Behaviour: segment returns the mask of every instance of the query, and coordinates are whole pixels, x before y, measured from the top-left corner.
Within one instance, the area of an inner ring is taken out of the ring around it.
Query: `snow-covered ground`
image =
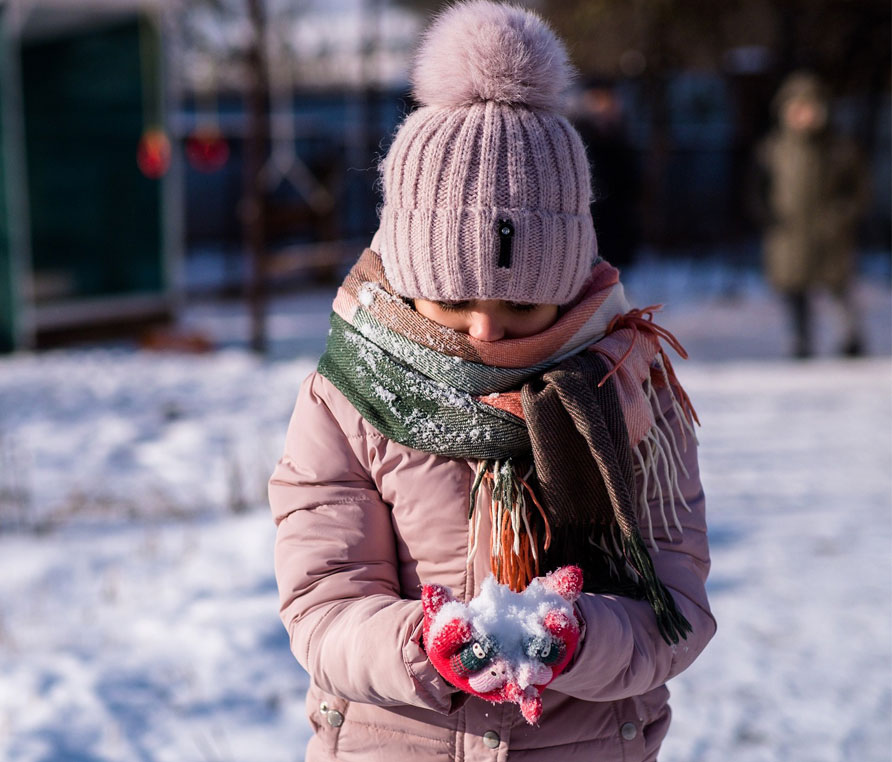
[[[302,710],[307,677],[292,658],[278,616],[271,554],[273,526],[263,507],[266,477],[278,452],[297,387],[323,346],[329,294],[319,293],[276,301],[271,326],[275,361],[258,361],[239,348],[247,323],[240,312],[212,306],[190,308],[185,321],[230,348],[210,355],[184,357],[102,348],[0,358],[0,759],[18,762],[299,761],[309,732]],[[888,281],[875,277],[860,285],[872,356],[855,362],[836,359],[830,352],[838,340],[832,303],[819,303],[821,359],[797,363],[785,359],[786,341],[781,310],[752,275],[655,266],[630,276],[628,289],[636,303],[667,300],[663,322],[686,343],[693,360],[675,365],[701,416],[701,466],[709,503],[713,566],[709,589],[720,632],[694,667],[671,683],[675,720],[661,758],[665,762],[888,762],[892,741],[892,312]]]
[[[94,349],[86,351],[58,351],[0,359],[0,527],[48,527],[74,519],[112,521],[140,516],[157,518],[237,511],[266,501],[266,479],[281,447],[284,429],[300,381],[315,365],[314,358],[266,364],[235,348],[204,356]]]
[[[661,759],[671,762],[751,761],[840,762],[888,762],[892,745],[892,449],[892,375],[888,358],[847,363],[826,361],[803,365],[752,362],[686,367],[682,377],[701,414],[701,466],[709,508],[713,568],[708,587],[719,628],[716,638],[688,672],[669,685],[674,694],[675,723]]]

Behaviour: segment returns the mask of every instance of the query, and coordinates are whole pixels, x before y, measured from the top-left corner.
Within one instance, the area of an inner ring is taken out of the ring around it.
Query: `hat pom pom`
[[[436,18],[426,33],[418,52],[412,78],[414,96],[424,105],[438,107],[453,107],[488,101],[548,110],[560,110],[562,94],[569,84],[573,71],[562,43],[543,19],[531,11],[486,0],[472,0],[452,5]]]

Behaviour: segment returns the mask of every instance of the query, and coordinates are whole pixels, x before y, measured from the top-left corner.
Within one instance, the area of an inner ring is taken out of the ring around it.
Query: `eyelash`
[[[446,311],[453,311],[457,312],[465,310],[471,302],[467,301],[460,301],[458,302],[437,302],[437,306]],[[520,313],[525,313],[534,311],[538,305],[532,304],[512,302],[507,303],[510,310]]]
[[[457,312],[466,309],[471,302],[465,301],[460,301],[458,302],[437,302],[438,307],[439,307],[445,311],[453,311]]]

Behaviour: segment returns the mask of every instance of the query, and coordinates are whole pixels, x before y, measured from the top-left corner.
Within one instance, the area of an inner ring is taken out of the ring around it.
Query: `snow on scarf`
[[[646,598],[654,609],[662,637],[672,643],[691,629],[657,576],[639,529],[638,515],[647,517],[651,547],[656,549],[648,499],[657,500],[667,534],[670,516],[681,533],[675,501],[687,507],[677,488],[677,452],[693,434],[694,412],[659,342],[662,337],[685,357],[675,338],[652,322],[653,308],[629,310],[616,269],[603,262],[596,265],[581,294],[549,328],[531,337],[484,342],[430,321],[415,310],[410,301],[392,292],[377,253],[367,249],[347,276],[334,301],[328,343],[318,368],[372,425],[390,439],[417,450],[479,461],[471,494],[469,520],[474,521],[474,553],[481,514],[474,507],[481,482],[491,482],[491,565],[497,580],[519,592],[539,574],[572,562],[584,570],[587,590]],[[678,416],[677,432],[654,424],[656,387],[669,387]],[[666,474],[673,489],[663,493],[657,476]]]

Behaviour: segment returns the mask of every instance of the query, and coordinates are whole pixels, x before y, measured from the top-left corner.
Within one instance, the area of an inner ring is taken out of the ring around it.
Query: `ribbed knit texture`
[[[376,243],[390,283],[400,295],[438,300],[499,299],[531,303],[565,304],[576,296],[590,272],[598,249],[590,213],[590,172],[582,140],[563,115],[550,108],[500,100],[488,92],[472,102],[422,106],[404,121],[382,165],[384,200]],[[453,23],[469,21],[462,14],[481,14],[481,32],[495,40],[510,39],[498,63],[546,52],[565,55],[560,42],[537,16],[521,9],[487,3],[454,6],[440,25],[435,25],[419,55],[418,68],[423,68],[428,56],[436,52],[442,37],[454,33]],[[507,221],[511,234],[499,234]]]

